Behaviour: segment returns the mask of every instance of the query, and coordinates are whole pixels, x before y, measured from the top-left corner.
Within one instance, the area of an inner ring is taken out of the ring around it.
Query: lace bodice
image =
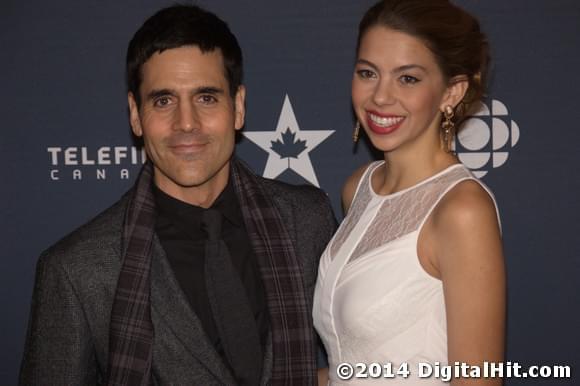
[[[329,354],[331,384],[338,385],[342,382],[336,376],[336,366],[342,362],[389,362],[395,365],[405,362],[411,366],[421,361],[447,363],[447,354],[445,308],[441,281],[427,274],[421,266],[416,252],[418,236],[423,225],[435,206],[448,191],[464,180],[478,180],[461,164],[454,165],[409,188],[390,195],[377,195],[371,187],[371,175],[384,162],[375,162],[369,166],[359,182],[350,210],[322,256],[314,301],[314,322]],[[390,379],[388,385],[397,385],[397,379]]]

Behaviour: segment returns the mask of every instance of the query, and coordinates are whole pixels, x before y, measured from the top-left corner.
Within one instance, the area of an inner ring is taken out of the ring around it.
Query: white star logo
[[[269,153],[269,155],[263,175],[264,177],[274,179],[287,169],[291,169],[315,186],[320,187],[309,155],[309,153],[313,150],[322,142],[332,134],[335,130],[311,130],[301,131],[292,108],[288,95],[286,95],[277,126],[274,132],[268,131],[243,132],[243,135],[264,150]]]

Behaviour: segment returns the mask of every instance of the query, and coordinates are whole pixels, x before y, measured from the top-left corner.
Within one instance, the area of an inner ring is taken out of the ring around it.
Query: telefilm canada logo
[[[477,108],[475,113],[467,118],[462,124],[457,137],[452,147],[463,164],[470,168],[478,178],[485,176],[488,172],[505,164],[511,151],[518,143],[520,136],[520,130],[517,124],[511,117],[505,104],[493,98],[489,106],[483,103]]]
[[[112,179],[123,180],[128,179],[138,172],[146,160],[146,154],[144,148],[132,146],[71,146],[65,147],[51,146],[46,149],[50,165],[49,172],[49,177],[52,181],[69,180],[107,180]]]

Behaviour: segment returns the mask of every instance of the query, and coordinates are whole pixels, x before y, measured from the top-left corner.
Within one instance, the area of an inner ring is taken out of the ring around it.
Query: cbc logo
[[[493,99],[491,103],[491,109],[482,102],[476,112],[465,120],[460,127],[459,133],[452,147],[463,164],[470,168],[478,178],[485,176],[491,169],[501,167],[508,159],[510,150],[519,142],[520,131],[516,122],[510,119],[506,106],[498,100]]]

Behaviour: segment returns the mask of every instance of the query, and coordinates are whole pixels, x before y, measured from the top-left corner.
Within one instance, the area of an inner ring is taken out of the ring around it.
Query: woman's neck
[[[455,155],[447,152],[441,149],[435,149],[432,151],[403,151],[403,149],[398,149],[394,151],[384,153],[385,165],[374,174],[372,184],[375,192],[382,195],[391,194],[415,185],[421,181],[426,179],[450,166],[459,162]]]

